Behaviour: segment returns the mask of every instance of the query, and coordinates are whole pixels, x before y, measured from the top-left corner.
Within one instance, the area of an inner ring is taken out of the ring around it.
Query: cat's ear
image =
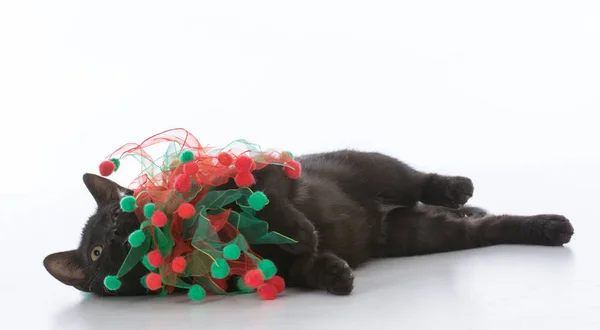
[[[124,187],[123,187],[111,180],[91,173],[87,173],[83,175],[83,180],[87,188],[99,206],[108,202],[117,201],[121,199],[125,195],[132,195],[133,191]]]
[[[70,250],[51,254],[46,257],[43,262],[45,268],[54,278],[63,283],[70,286],[80,286],[85,280],[84,268],[79,258],[78,258],[76,250]]]

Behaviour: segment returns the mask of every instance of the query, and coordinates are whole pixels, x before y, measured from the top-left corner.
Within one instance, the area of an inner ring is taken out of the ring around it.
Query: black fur
[[[531,216],[493,215],[480,208],[465,205],[473,194],[474,188],[470,179],[460,176],[448,176],[418,171],[396,159],[379,153],[343,150],[332,152],[306,155],[296,158],[302,165],[302,176],[296,180],[288,179],[279,166],[269,166],[255,173],[256,183],[251,189],[263,191],[271,201],[257,216],[269,222],[270,228],[298,240],[299,244],[283,245],[259,245],[251,247],[259,254],[274,261],[289,287],[299,287],[324,290],[337,295],[348,295],[353,289],[353,269],[373,258],[398,257],[446,252],[502,244],[526,244],[559,246],[569,242],[574,232],[571,223],[561,215],[546,214]],[[149,293],[140,284],[139,279],[146,271],[141,265],[124,277],[121,289],[117,293],[104,290],[103,277],[116,273],[127,252],[127,236],[139,225],[134,216],[119,212],[119,193],[132,194],[128,190],[107,179],[86,173],[84,177],[85,184],[98,203],[98,209],[85,225],[79,249],[49,255],[44,261],[47,270],[60,281],[81,290],[103,295],[140,295]],[[96,246],[103,246],[102,253],[94,262],[91,257]],[[234,182],[228,182],[222,189],[235,188]]]

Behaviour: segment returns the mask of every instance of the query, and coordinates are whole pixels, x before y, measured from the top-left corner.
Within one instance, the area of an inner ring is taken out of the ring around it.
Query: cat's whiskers
[[[94,286],[96,282],[100,277],[100,272],[95,272],[93,276],[91,281],[90,282],[88,289],[89,292],[92,292],[92,287]]]

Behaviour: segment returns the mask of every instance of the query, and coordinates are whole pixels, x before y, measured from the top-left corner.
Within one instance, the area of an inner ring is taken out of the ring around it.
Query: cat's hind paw
[[[533,218],[533,220],[541,229],[539,239],[543,245],[560,246],[569,243],[574,233],[574,229],[571,223],[566,217],[559,215],[548,214],[546,215],[538,215]]]

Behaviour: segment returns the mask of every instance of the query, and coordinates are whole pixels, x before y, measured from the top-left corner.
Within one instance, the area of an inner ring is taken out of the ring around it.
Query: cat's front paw
[[[465,205],[468,201],[473,195],[474,190],[474,186],[471,179],[464,177],[456,176],[447,178],[447,181],[444,193],[445,200],[443,201],[444,205],[449,207],[456,208]]]
[[[562,215],[546,214],[540,215],[534,216],[532,220],[539,229],[539,233],[540,237],[538,237],[542,244],[553,246],[560,246],[569,243],[574,233],[574,228],[568,219]]]
[[[315,262],[315,266],[319,268],[319,286],[329,292],[336,295],[348,295],[352,292],[354,285],[354,275],[352,270],[346,262],[334,255],[327,254],[319,257],[319,259]]]
[[[297,242],[289,244],[281,244],[280,247],[284,250],[293,254],[298,255],[312,254],[317,251],[318,241],[318,234],[314,226],[310,222],[306,221],[306,223],[303,223],[303,228],[296,234],[294,238]]]
[[[473,195],[474,191],[474,186],[470,178],[459,176],[438,176],[436,174],[425,188],[425,194],[423,200],[424,203],[434,205],[443,206],[455,209],[465,205]]]

